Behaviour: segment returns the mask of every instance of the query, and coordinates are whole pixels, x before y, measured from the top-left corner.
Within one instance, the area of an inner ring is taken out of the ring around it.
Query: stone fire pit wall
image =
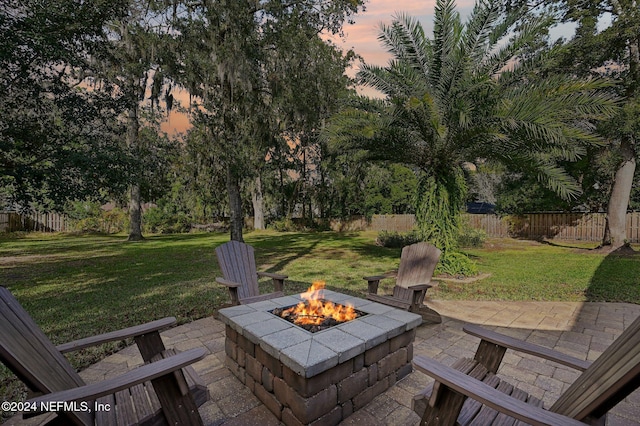
[[[268,312],[274,308],[293,305],[301,300],[299,294],[220,310],[219,317],[226,325],[225,345],[227,366],[241,382],[246,385],[285,425],[315,424],[320,425],[334,425],[369,403],[375,397],[412,371],[413,343],[417,326],[421,324],[422,318],[418,315],[366,300],[324,289],[324,299],[343,304],[349,303],[367,315],[316,333],[310,333]]]

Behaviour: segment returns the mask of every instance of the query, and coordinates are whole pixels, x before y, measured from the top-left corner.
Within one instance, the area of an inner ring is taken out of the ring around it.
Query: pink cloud
[[[381,22],[387,24],[391,23],[392,19],[400,13],[408,14],[420,21],[427,35],[431,34],[433,27],[433,19],[436,0],[410,0],[406,1],[390,0],[369,0],[366,4],[366,11],[359,14],[355,17],[353,25],[345,25],[345,39],[333,39],[334,43],[344,49],[353,49],[356,53],[360,54],[367,63],[385,66],[389,59],[389,55],[377,39]],[[475,4],[475,0],[457,1],[457,9],[463,17],[469,14]]]

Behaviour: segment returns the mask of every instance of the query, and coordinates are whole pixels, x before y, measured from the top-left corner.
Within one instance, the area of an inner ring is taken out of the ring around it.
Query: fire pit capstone
[[[366,315],[315,333],[309,332],[269,312],[274,309],[294,305],[302,300],[300,295],[288,296],[250,304],[220,309],[219,319],[226,324],[226,337],[225,344],[227,367],[286,425],[307,424],[336,425],[412,371],[413,345],[416,327],[422,323],[421,316],[377,303],[324,289],[324,299],[341,304],[351,304]]]

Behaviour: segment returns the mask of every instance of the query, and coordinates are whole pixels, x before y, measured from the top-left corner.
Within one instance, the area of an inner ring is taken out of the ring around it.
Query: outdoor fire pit
[[[366,315],[366,312],[360,311],[356,309],[351,305],[345,305],[327,300],[322,298],[325,283],[321,281],[313,283],[307,292],[300,294],[302,301],[294,305],[280,308],[275,308],[269,312],[292,323],[308,331],[313,333],[321,331],[342,323],[347,322]]]
[[[331,425],[336,424],[367,404],[374,398],[412,371],[413,345],[416,328],[423,319],[418,315],[366,300],[315,287],[305,293],[221,309],[218,316],[226,325],[225,349],[228,368],[286,425],[313,424]],[[340,312],[351,312],[348,319],[331,315],[305,312],[317,302]],[[318,324],[295,324],[296,319],[300,322],[312,321]],[[294,314],[296,307],[301,309]]]

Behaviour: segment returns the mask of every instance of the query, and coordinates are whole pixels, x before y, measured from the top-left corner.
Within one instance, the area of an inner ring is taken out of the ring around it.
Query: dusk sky
[[[353,25],[345,25],[345,40],[335,40],[337,45],[345,49],[353,48],[356,53],[360,54],[367,63],[378,65],[386,65],[389,57],[377,39],[380,23],[389,24],[397,13],[404,13],[418,19],[421,23],[428,37],[432,37],[434,9],[436,0],[369,0],[366,4],[366,11],[357,15]],[[461,15],[464,21],[473,8],[475,0],[458,0],[456,9]]]

